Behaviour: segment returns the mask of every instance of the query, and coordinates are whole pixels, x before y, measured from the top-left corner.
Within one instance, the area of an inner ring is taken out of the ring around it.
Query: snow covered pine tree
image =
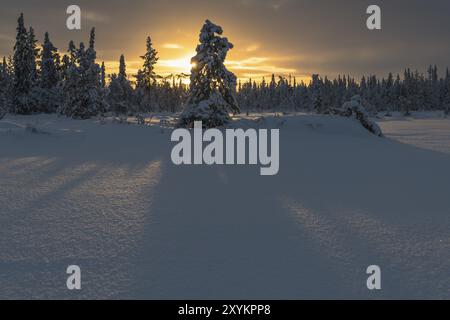
[[[134,92],[134,101],[137,106],[137,112],[139,113],[149,111],[155,111],[155,100],[157,84],[157,79],[158,77],[155,71],[155,66],[159,59],[157,55],[159,54],[153,47],[152,41],[150,37],[147,37],[146,44],[146,53],[140,57],[143,61],[143,68],[138,70],[138,74],[134,76],[136,79],[136,88]]]
[[[20,114],[31,114],[34,110],[34,101],[31,94],[33,87],[36,83],[37,78],[36,65],[36,59],[38,55],[38,51],[36,47],[36,42],[33,29],[31,27],[29,34],[24,25],[24,18],[22,13],[18,20],[17,35],[14,50],[14,56],[13,61],[14,65],[13,100],[14,112]]]
[[[8,111],[9,107],[9,91],[11,87],[11,77],[8,71],[8,65],[5,57],[3,57],[3,62],[0,62],[0,121],[5,116]]]
[[[61,91],[58,86],[59,80],[59,64],[60,58],[57,50],[50,41],[48,31],[45,34],[40,64],[40,87],[38,91],[39,96],[38,101],[38,111],[48,113],[55,112],[58,108],[61,97]]]
[[[107,100],[110,106],[110,110],[117,115],[123,114],[127,114],[131,111],[130,108],[130,103],[133,89],[127,77],[125,59],[124,55],[121,54],[119,64],[119,75],[115,74],[111,75],[110,80],[109,91],[108,95]]]
[[[197,54],[191,61],[193,66],[191,72],[189,97],[186,103],[186,107],[180,117],[179,126],[184,127],[193,127],[194,121],[202,121],[204,127],[208,128],[221,126],[227,123],[230,119],[229,112],[236,113],[240,113],[236,97],[236,88],[237,80],[235,75],[226,69],[224,62],[228,52],[233,46],[226,37],[221,37],[223,31],[221,27],[214,24],[207,19],[201,30],[200,37],[200,42],[196,50]]]

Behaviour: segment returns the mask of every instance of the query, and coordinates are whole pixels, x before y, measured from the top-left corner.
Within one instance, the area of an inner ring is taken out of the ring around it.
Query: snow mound
[[[227,125],[228,128],[238,128],[247,129],[251,128],[258,129],[280,129],[282,134],[296,133],[309,134],[340,135],[369,138],[374,136],[363,127],[357,119],[331,115],[301,114],[292,114],[283,116],[274,115],[266,116],[257,116],[235,117],[233,121]]]

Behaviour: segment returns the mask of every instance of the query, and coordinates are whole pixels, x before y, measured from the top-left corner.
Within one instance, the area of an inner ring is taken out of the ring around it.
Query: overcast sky
[[[130,0],[110,0],[106,1],[90,0],[1,0],[0,21],[0,55],[12,55],[18,14],[24,12],[26,26],[33,26],[40,41],[45,31],[49,31],[51,39],[60,51],[66,51],[68,40],[87,41],[89,30],[94,25],[97,30],[97,49],[99,59],[106,61],[111,73],[114,69],[121,53],[125,54],[130,74],[140,66],[139,56],[144,52],[146,35],[151,36],[160,56],[159,71],[163,73],[174,72],[187,72],[189,68],[189,59],[195,51],[199,31],[205,19],[209,19],[223,27],[224,33],[235,46],[228,58],[228,67],[242,78],[259,77],[273,73],[306,76],[315,73],[332,77],[339,73],[360,77],[364,74],[384,75],[390,71],[397,73],[408,67],[422,71],[431,63],[442,69],[450,64],[450,0],[400,0],[378,1],[354,0]],[[82,31],[69,31],[66,27],[66,7],[71,4],[78,4],[82,10]],[[369,31],[366,27],[366,8],[371,4],[378,4],[382,10],[382,31]]]

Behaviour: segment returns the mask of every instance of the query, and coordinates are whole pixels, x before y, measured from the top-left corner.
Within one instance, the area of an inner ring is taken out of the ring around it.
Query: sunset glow
[[[228,69],[237,75],[238,79],[244,82],[250,80],[259,82],[264,78],[268,81],[272,75],[288,77],[290,75],[296,78],[298,82],[303,81],[308,82],[311,76],[301,74],[294,68],[277,66],[276,58],[251,56],[247,57],[247,53],[252,52],[245,48],[242,53],[237,50],[235,54],[230,55],[236,57],[243,53],[244,58],[229,60],[225,63]],[[192,57],[196,55],[194,51],[180,56],[175,56],[170,59],[164,59],[163,54],[159,54],[160,58],[156,66],[156,72],[162,76],[186,74],[190,74],[191,69],[195,65],[191,63]],[[129,77],[137,73],[142,64],[141,60],[127,60],[127,70]],[[118,61],[107,61],[105,63],[108,73],[114,73],[118,72]],[[173,44],[170,48],[166,45],[163,46],[158,52],[174,51],[174,47],[180,48],[183,46]],[[188,78],[184,78],[182,82],[189,83]],[[140,54],[136,52],[136,57]],[[181,52],[181,49],[176,50]],[[167,53],[170,57],[170,52]]]

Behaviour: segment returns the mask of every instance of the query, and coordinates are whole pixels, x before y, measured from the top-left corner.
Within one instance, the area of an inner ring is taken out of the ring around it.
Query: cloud
[[[181,45],[173,43],[167,43],[163,45],[163,48],[168,49],[181,49],[185,48]]]
[[[274,10],[278,10],[282,7],[287,3],[291,1],[292,0],[241,0],[240,2],[242,5],[250,7],[251,6],[255,6],[257,5],[262,6],[273,9]]]
[[[260,47],[260,45],[258,44],[255,44],[248,46],[246,49],[247,52],[252,52],[257,51]]]
[[[91,11],[82,10],[81,13],[82,18],[83,18],[88,21],[93,22],[104,23],[109,22],[110,18],[108,16]]]
[[[8,43],[8,44],[13,42],[16,40],[11,36],[3,34],[0,34],[0,42]]]
[[[251,57],[246,59],[238,60],[234,60],[226,61],[225,64],[229,69],[239,73],[259,75],[279,74],[293,74],[297,73],[297,69],[290,67],[283,67],[273,63],[280,59],[279,58],[259,57]]]

